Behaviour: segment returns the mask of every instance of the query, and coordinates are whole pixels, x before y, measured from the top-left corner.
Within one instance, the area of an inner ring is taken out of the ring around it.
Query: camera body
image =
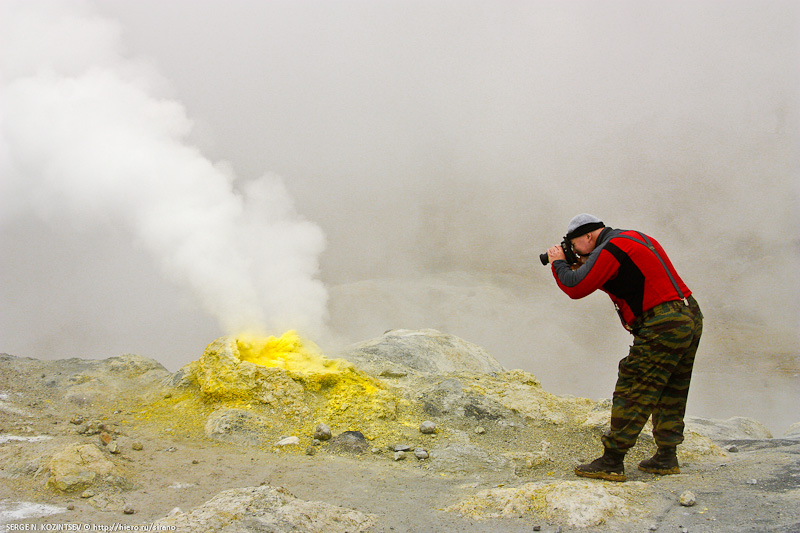
[[[566,260],[568,264],[573,265],[578,262],[578,258],[573,249],[570,240],[565,236],[560,244],[561,247],[564,252]],[[547,265],[549,262],[549,257],[547,253],[544,253],[539,256],[542,265]]]

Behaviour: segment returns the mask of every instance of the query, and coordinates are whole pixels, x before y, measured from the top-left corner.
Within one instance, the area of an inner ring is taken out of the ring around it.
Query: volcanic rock
[[[89,504],[101,511],[108,512],[116,512],[123,511],[126,507],[126,503],[124,499],[120,494],[102,492],[97,494],[94,494],[87,499]]]
[[[47,391],[58,391],[61,401],[76,407],[105,404],[117,398],[133,395],[140,398],[151,398],[160,392],[162,382],[171,376],[170,372],[155,360],[133,354],[126,354],[101,360],[87,360],[74,358],[46,361],[0,354],[0,359],[7,376],[43,376],[41,386]],[[16,414],[26,416],[33,415],[28,410],[14,407]],[[82,416],[69,412],[76,425],[83,423]],[[11,406],[4,406],[5,402],[0,401],[0,410],[9,411]]]
[[[330,427],[325,424],[318,424],[314,431],[313,438],[322,441],[326,441],[331,439],[332,433]]]
[[[381,381],[366,374],[344,359],[330,359],[324,356],[313,343],[303,341],[292,331],[279,338],[271,337],[222,337],[209,345],[200,359],[183,367],[170,382],[175,392],[160,402],[158,416],[169,417],[178,408],[188,416],[180,422],[182,426],[198,425],[191,417],[202,417],[208,406],[218,405],[217,411],[205,421],[206,434],[217,440],[243,444],[255,445],[273,442],[283,435],[314,434],[313,420],[324,420],[338,430],[355,427],[374,438],[379,435],[399,432],[402,427],[417,423],[411,402],[393,392]],[[321,441],[326,437],[324,430],[316,440]],[[220,410],[231,411],[226,416]]]
[[[185,533],[204,533],[210,531],[244,532],[249,531],[268,531],[277,533],[301,531],[316,532],[359,532],[366,531],[375,525],[375,516],[321,502],[299,500],[284,488],[265,486],[240,488],[223,491],[204,504],[188,512],[178,512],[153,523],[153,530],[169,530],[174,528]]]
[[[363,434],[358,431],[345,431],[331,440],[328,449],[335,452],[341,452],[355,454],[367,453],[369,446]]]
[[[410,372],[433,374],[460,371],[487,373],[504,371],[502,365],[484,349],[457,337],[431,329],[417,330],[398,329],[388,331],[381,337],[353,345],[340,355],[373,375],[400,376]]]
[[[490,420],[509,419],[515,416],[513,412],[498,402],[476,391],[466,390],[461,382],[457,379],[447,379],[423,391],[420,398],[426,413],[436,416],[447,414],[460,418],[467,417],[476,420]]]
[[[800,422],[791,425],[785,432],[783,437],[787,439],[800,439]]]
[[[685,417],[686,428],[698,432],[714,440],[759,439],[769,439],[773,437],[770,431],[760,422],[752,418],[736,416],[726,420],[714,419],[692,416]]]
[[[263,443],[266,431],[271,427],[269,420],[265,417],[244,409],[220,409],[211,414],[208,418],[205,425],[205,434],[215,440],[243,445],[256,446]]]
[[[681,506],[690,507],[696,505],[696,497],[694,493],[687,490],[680,495],[679,502]]]
[[[447,509],[475,518],[490,517],[519,516],[535,509],[542,511],[545,516],[563,521],[570,526],[578,528],[589,528],[605,523],[609,517],[628,517],[632,514],[628,502],[638,499],[652,499],[646,484],[641,482],[614,483],[602,482],[563,481],[559,482],[538,482],[525,484],[519,487],[486,489]]]
[[[194,384],[198,386],[202,394],[210,399],[222,400],[237,399],[251,401],[255,400],[287,415],[303,415],[309,412],[305,404],[303,387],[290,377],[283,369],[264,366],[240,359],[236,337],[225,336],[216,340],[207,347],[201,359],[190,363],[181,369],[177,385]]]
[[[504,457],[493,454],[476,445],[470,444],[457,444],[447,444],[433,448],[430,452],[430,456],[436,469],[443,472],[456,473],[464,473],[476,471],[484,471],[503,472],[510,471],[513,467],[513,463]]]
[[[436,424],[431,421],[423,421],[420,427],[420,432],[423,434],[432,434],[436,433]]]
[[[51,459],[48,465],[50,476],[47,482],[48,486],[61,491],[74,491],[84,489],[102,477],[114,471],[114,464],[106,458],[101,450],[93,444],[80,445],[74,444],[55,454]]]

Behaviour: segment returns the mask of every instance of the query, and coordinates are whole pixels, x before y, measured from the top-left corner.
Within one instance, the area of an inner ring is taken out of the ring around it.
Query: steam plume
[[[67,220],[79,227],[109,226],[130,235],[135,244],[148,251],[171,279],[190,288],[203,306],[229,333],[243,330],[272,331],[294,328],[308,334],[318,334],[325,325],[326,290],[317,277],[319,255],[324,247],[324,236],[317,226],[299,217],[280,177],[269,174],[241,185],[224,164],[213,164],[185,140],[193,127],[182,104],[165,96],[166,83],[149,64],[122,55],[117,24],[92,14],[82,2],[4,2],[2,28],[2,106],[0,224],[28,214],[57,225]]]

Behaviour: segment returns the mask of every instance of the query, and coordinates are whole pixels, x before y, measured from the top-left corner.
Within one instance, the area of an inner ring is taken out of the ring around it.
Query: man
[[[635,336],[628,355],[620,361],[618,377],[613,397],[610,429],[601,439],[605,450],[603,456],[590,463],[577,466],[574,471],[578,476],[625,482],[624,455],[633,444],[652,413],[653,435],[658,448],[656,455],[638,464],[640,470],[661,475],[680,473],[675,447],[683,441],[684,417],[694,359],[702,332],[702,314],[691,292],[678,275],[665,252],[655,239],[639,232],[608,228],[595,216],[585,213],[576,216],[569,222],[566,238],[579,258],[577,265],[569,265],[561,245],[555,245],[547,251],[557,285],[572,299],[582,298],[598,289],[607,293],[617,309],[623,325]]]

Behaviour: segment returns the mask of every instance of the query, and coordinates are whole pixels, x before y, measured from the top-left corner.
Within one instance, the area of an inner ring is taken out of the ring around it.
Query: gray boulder
[[[714,440],[766,439],[770,439],[774,437],[765,425],[752,418],[736,416],[725,420],[690,416],[685,417],[686,428]]]
[[[415,330],[398,329],[388,331],[378,338],[352,345],[339,355],[371,374],[387,377],[398,377],[409,373],[436,374],[458,371],[485,373],[500,372],[504,370],[501,364],[484,349],[460,338],[431,329]]]
[[[358,431],[345,431],[334,438],[330,441],[329,450],[335,453],[362,454],[367,452],[369,448],[368,442],[362,433]]]
[[[800,421],[791,425],[784,433],[783,438],[792,439],[796,439],[800,440]]]
[[[470,418],[476,420],[512,420],[516,415],[510,410],[492,399],[473,391],[467,391],[458,379],[450,378],[437,383],[432,386],[421,391],[419,397],[425,413],[434,416],[450,415],[460,419]]]

